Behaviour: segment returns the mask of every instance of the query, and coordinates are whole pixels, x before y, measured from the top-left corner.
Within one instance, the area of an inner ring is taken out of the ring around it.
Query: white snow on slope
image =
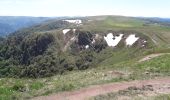
[[[93,39],[92,44],[94,44],[96,42],[95,39]]]
[[[76,37],[73,37],[69,40],[74,41],[76,40]]]
[[[89,47],[89,45],[86,45],[85,48],[88,49]]]
[[[114,47],[118,45],[118,44],[121,40],[123,36],[123,34],[121,34],[118,36],[114,36],[112,35],[114,34],[111,33],[107,34],[106,38],[104,35],[104,38],[106,41],[108,45],[109,46]]]
[[[72,29],[64,29],[63,32],[64,35],[70,31]]]
[[[82,22],[82,20],[77,19],[75,20],[63,20],[68,22],[70,23],[79,24],[83,23]]]
[[[129,46],[133,45],[139,38],[140,37],[135,37],[135,34],[131,34],[133,35],[129,35],[126,40],[126,45]]]
[[[76,29],[73,29],[73,33],[77,32],[76,31]]]

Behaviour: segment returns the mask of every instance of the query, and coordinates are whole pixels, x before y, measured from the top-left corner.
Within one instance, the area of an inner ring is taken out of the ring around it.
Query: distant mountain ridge
[[[150,17],[139,17],[142,19],[149,21],[151,23],[158,23],[165,26],[170,26],[170,18],[166,18],[152,17],[148,18]]]
[[[38,24],[47,20],[52,19],[48,17],[32,17],[16,16],[0,16],[0,36],[5,36],[13,32],[15,32],[15,31],[20,29],[23,28],[29,27],[33,25]]]

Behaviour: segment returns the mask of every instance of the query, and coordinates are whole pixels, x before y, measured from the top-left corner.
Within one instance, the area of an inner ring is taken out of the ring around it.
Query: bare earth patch
[[[34,98],[32,99],[35,100],[84,100],[94,96],[105,94],[113,92],[119,92],[121,90],[125,90],[132,87],[136,87],[138,89],[149,89],[145,92],[144,92],[145,94],[153,96],[152,95],[160,94],[161,93],[166,94],[170,93],[170,77],[166,77],[168,78],[160,78],[149,80],[141,80],[128,82],[124,82],[112,83],[101,85],[97,85],[86,88],[85,88],[78,90],[67,92],[62,92],[57,94],[53,94],[48,96],[42,96]]]

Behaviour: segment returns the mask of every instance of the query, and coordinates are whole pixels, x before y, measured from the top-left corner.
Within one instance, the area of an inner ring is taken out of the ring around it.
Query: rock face
[[[96,32],[82,31],[74,29],[69,29],[69,31],[65,36],[64,34],[64,38],[70,38],[65,41],[65,42],[70,44],[69,45],[67,44],[67,48],[75,49],[75,48],[79,51],[87,49],[90,49],[96,51],[100,51],[105,48],[108,47],[114,48],[119,47],[119,45],[123,46],[124,47],[129,47],[133,46],[144,47],[147,45],[147,39],[144,38],[137,35],[139,34],[135,33],[123,33],[119,32],[107,33],[99,34]],[[77,31],[74,31],[75,30]],[[66,48],[65,49],[66,51]]]

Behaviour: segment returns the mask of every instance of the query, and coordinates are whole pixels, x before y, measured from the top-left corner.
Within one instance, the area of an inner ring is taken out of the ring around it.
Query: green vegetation
[[[122,76],[119,76],[115,77],[115,76],[109,73],[109,69],[105,69],[104,67],[103,69],[97,68],[98,69],[94,68],[95,69],[91,69],[79,71],[74,71],[66,73],[63,75],[58,75],[51,77],[36,79],[24,79],[6,78],[2,78],[0,81],[2,89],[3,87],[3,94],[0,95],[0,98],[7,98],[2,100],[8,100],[9,98],[24,99],[33,97],[41,95],[48,95],[51,93],[56,93],[62,91],[68,91],[83,88],[81,87],[86,87],[90,85],[101,84],[109,82],[122,81],[124,80],[120,78]],[[126,73],[122,71],[120,71],[123,73]],[[6,89],[6,93],[4,90],[4,89]]]
[[[19,99],[28,99],[33,97],[42,95],[46,95],[63,91],[69,91],[92,85],[107,83],[112,82],[128,81],[140,79],[148,79],[160,76],[170,76],[170,67],[170,55],[160,56],[162,57],[155,58],[149,61],[138,63],[138,60],[142,58],[143,56],[154,53],[170,53],[169,45],[170,41],[169,40],[170,36],[169,33],[170,29],[168,25],[157,22],[157,24],[155,24],[149,20],[145,19],[127,17],[117,16],[96,16],[94,17],[82,18],[83,22],[83,25],[78,26],[65,22],[57,20],[53,20],[39,25],[24,29],[18,31],[10,35],[6,38],[0,38],[0,100]],[[108,32],[112,32],[117,35],[123,33],[125,38],[130,34],[135,34],[141,38],[139,39],[147,40],[146,46],[142,48],[141,45],[141,41],[130,47],[126,46],[123,40],[119,43],[117,47],[113,48],[108,47],[105,41],[99,37],[94,44],[90,43],[94,40],[95,34],[99,34],[103,38]],[[78,29],[74,32],[71,31],[67,34],[63,35],[62,30],[66,28],[74,28]],[[85,49],[85,45],[89,45],[89,49]],[[76,38],[74,42],[70,40]]]
[[[165,95],[161,95],[153,97],[152,96],[153,100],[170,100],[170,95],[168,94],[163,94]]]
[[[48,95],[52,93],[56,93],[62,91],[68,91],[83,88],[81,87],[86,87],[90,85],[102,84],[107,83],[113,82],[128,81],[142,79],[142,80],[146,79],[150,79],[155,77],[168,76],[170,75],[170,74],[163,70],[168,69],[161,63],[160,63],[155,62],[160,60],[160,62],[165,61],[164,63],[169,64],[168,60],[166,60],[170,55],[165,55],[160,57],[151,60],[147,62],[137,63],[138,58],[117,63],[110,64],[104,64],[98,67],[85,70],[66,72],[65,74],[61,75],[56,75],[52,77],[43,78],[35,79],[23,79],[7,78],[3,78],[0,80],[0,84],[3,89],[7,91],[5,92],[4,90],[2,95],[1,93],[1,98],[6,97],[6,98],[10,96],[14,98],[30,98],[35,96],[44,95]],[[159,71],[161,72],[147,70],[155,67],[148,64],[151,63],[155,64],[155,66],[159,66],[163,69]]]
[[[79,70],[85,70],[85,69],[98,66],[100,62],[104,62],[104,60],[110,58],[114,57],[114,61],[107,62],[109,65],[113,62],[120,62],[136,56],[139,56],[138,53],[141,52],[140,56],[145,49],[145,48],[141,48],[141,47],[137,45],[132,48],[123,48],[125,47],[124,42],[118,45],[118,47],[114,50],[111,48],[107,47],[107,45],[105,41],[101,39],[97,41],[96,42],[95,44],[91,44],[92,38],[94,33],[83,31],[77,31],[78,39],[79,41],[76,42],[70,45],[71,50],[68,50],[64,52],[62,51],[64,47],[64,42],[62,38],[66,38],[62,36],[60,38],[59,36],[52,33],[47,32],[43,33],[25,34],[25,36],[21,36],[24,34],[22,34],[11,36],[5,40],[0,50],[1,59],[0,64],[1,62],[0,71],[0,77],[27,77],[36,78],[52,76],[56,74],[62,74],[66,71]],[[89,45],[90,43],[90,49],[83,49],[83,46]],[[149,40],[147,37],[148,36],[140,35],[142,38],[146,38],[149,42]],[[148,42],[147,48],[151,48],[151,43],[149,44]],[[116,57],[117,54],[121,54],[120,55]],[[121,58],[123,57],[124,59]]]
[[[42,88],[44,84],[40,82],[34,82],[34,83],[30,85],[30,89],[33,89],[38,90]]]
[[[114,69],[120,68],[121,69],[127,69],[131,72],[128,77],[129,78],[121,77],[121,80],[119,79],[118,81],[125,80],[123,81],[136,80],[140,80],[151,79],[157,77],[159,77],[170,76],[170,64],[169,59],[170,61],[170,56],[168,53],[167,55],[163,55],[159,57],[157,57],[151,60],[139,63],[138,63],[134,60],[121,63],[112,66],[116,67]],[[140,97],[137,95],[140,94],[142,95],[144,91],[143,89],[147,90],[145,89],[147,88],[142,88],[142,90],[135,87],[136,88],[132,87],[134,88],[128,88],[127,90],[123,90],[116,93],[109,93],[104,95],[100,95],[90,99],[95,100],[118,100],[118,98],[124,96],[128,96],[129,100],[131,98],[133,100],[140,100],[146,98],[150,100],[169,100],[169,95],[164,95],[149,97],[151,96],[145,97],[146,96]]]
[[[169,71],[170,73],[170,61],[169,63],[170,59],[170,55],[166,55],[164,56],[159,57],[157,58],[152,59],[154,60],[144,62],[139,64],[135,65],[138,69],[139,70],[148,71],[150,73],[163,73],[169,75],[170,75]]]

